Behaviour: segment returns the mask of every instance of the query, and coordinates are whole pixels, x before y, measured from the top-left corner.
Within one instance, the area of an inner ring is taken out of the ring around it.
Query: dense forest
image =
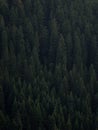
[[[98,130],[98,0],[0,0],[0,130]]]

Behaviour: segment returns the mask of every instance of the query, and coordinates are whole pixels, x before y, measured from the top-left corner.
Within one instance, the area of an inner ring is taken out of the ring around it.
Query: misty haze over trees
[[[98,0],[0,0],[0,130],[98,130]]]

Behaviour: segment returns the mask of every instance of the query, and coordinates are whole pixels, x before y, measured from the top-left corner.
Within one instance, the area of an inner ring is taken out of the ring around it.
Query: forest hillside
[[[98,130],[98,0],[0,0],[0,130]]]

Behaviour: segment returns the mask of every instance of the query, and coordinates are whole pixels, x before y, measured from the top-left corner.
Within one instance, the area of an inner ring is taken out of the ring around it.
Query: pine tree
[[[10,23],[13,25],[17,25],[18,23],[18,11],[17,7],[12,6],[10,10]]]
[[[4,94],[2,85],[0,85],[0,110],[4,111]]]
[[[12,75],[14,75],[14,74],[16,70],[16,56],[14,46],[13,44],[15,43],[12,43],[12,40],[9,45],[9,57],[10,61],[9,65],[9,69]]]
[[[67,56],[66,55],[66,47],[63,36],[61,34],[60,37],[57,50],[57,56],[56,60],[57,64],[60,64],[65,66],[66,67]]]
[[[77,69],[81,69],[80,68],[82,61],[82,57],[81,44],[79,34],[78,33],[80,32],[75,32],[74,41],[75,41],[74,46],[74,59],[75,57],[74,61],[75,65],[76,65]]]
[[[6,128],[6,120],[5,116],[1,110],[0,111],[0,129],[5,130]]]
[[[93,96],[95,91],[96,81],[96,75],[95,70],[92,64],[89,69],[90,79],[90,85],[89,83],[90,89],[89,87],[91,95]]]
[[[13,122],[13,129],[15,130],[19,129],[17,130],[22,130],[22,124],[21,117],[19,112],[17,112],[15,118],[14,117],[12,124]]]
[[[70,116],[69,114],[66,126],[68,130],[72,130],[72,126]]]
[[[73,57],[73,51],[72,38],[71,33],[68,33],[66,36],[65,42],[66,40],[66,44],[67,48],[66,46],[67,56],[67,68],[70,69],[72,68],[73,60],[72,61]],[[67,24],[67,26],[68,26],[68,25]]]
[[[57,23],[55,18],[51,18],[50,25],[50,33],[51,31],[50,37],[50,41],[49,54],[49,63],[53,64],[54,63],[56,62],[56,54],[57,50],[58,38],[58,32]]]
[[[8,42],[8,38],[7,31],[5,30],[3,30],[2,35],[2,58],[4,63],[5,64],[3,65],[8,67],[9,61],[9,55]]]

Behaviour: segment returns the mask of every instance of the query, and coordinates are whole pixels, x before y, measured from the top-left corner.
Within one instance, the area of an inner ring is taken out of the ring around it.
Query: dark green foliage
[[[0,130],[98,130],[98,0],[73,0],[75,1],[69,0],[0,0]]]
[[[0,84],[0,110],[4,111],[4,97],[3,88]]]

